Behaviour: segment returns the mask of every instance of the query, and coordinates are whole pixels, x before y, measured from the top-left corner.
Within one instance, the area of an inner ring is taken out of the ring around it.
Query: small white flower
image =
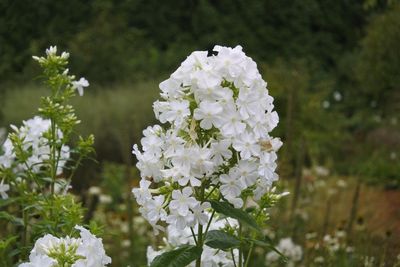
[[[201,101],[199,108],[195,109],[194,112],[194,118],[197,120],[201,120],[200,125],[202,128],[207,130],[211,129],[213,125],[217,128],[222,122],[218,114],[222,112],[223,108],[222,107],[219,103],[215,102],[211,102],[203,101],[202,103]]]
[[[198,204],[198,201],[192,196],[193,190],[189,187],[185,187],[182,191],[182,192],[178,190],[174,190],[172,193],[172,199],[173,199],[170,203],[169,207],[173,210],[176,210],[179,215],[184,216],[188,215],[189,211],[189,208],[192,208]]]
[[[4,181],[4,179],[3,179],[0,184],[0,195],[2,198],[3,199],[8,199],[8,194],[5,192],[9,191],[10,187],[9,184],[5,184]]]
[[[194,223],[198,223],[202,225],[206,225],[208,222],[209,218],[208,214],[205,213],[205,210],[210,208],[211,206],[209,202],[205,202],[201,204],[198,204],[195,206],[191,208],[194,218]]]
[[[248,159],[253,156],[258,156],[260,152],[260,147],[254,135],[248,132],[244,132],[238,138],[237,137],[233,143],[233,147],[238,151],[240,152],[240,155],[242,159]]]
[[[89,86],[89,83],[85,78],[81,77],[79,81],[74,81],[72,82],[73,88],[77,90],[80,96],[83,96],[84,90],[84,88]]]
[[[142,205],[149,199],[151,199],[151,194],[149,190],[149,186],[151,185],[151,182],[147,180],[143,179],[139,182],[140,186],[139,188],[133,188],[132,191],[135,197],[137,202]]]
[[[211,148],[212,158],[216,165],[219,165],[223,163],[225,159],[226,160],[229,160],[232,156],[232,151],[228,148],[231,146],[231,142],[228,140],[220,140],[219,142],[217,141],[212,142],[211,144]]]
[[[47,50],[46,48],[46,52],[47,56],[54,56],[57,52],[57,47],[55,46],[50,46]]]
[[[227,198],[234,198],[238,197],[241,193],[241,192],[245,187],[245,183],[244,185],[242,178],[241,180],[239,174],[237,171],[233,171],[231,170],[229,174],[230,175],[224,174],[223,173],[220,177],[221,184],[220,190],[224,197]]]

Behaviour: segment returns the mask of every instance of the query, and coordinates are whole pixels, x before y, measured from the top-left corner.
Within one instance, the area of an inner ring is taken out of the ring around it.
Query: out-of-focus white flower
[[[319,256],[315,258],[314,261],[316,263],[324,263],[325,259],[321,256]]]
[[[122,247],[126,248],[130,247],[131,243],[131,241],[127,239],[125,240],[123,240],[121,244]]]
[[[314,168],[315,174],[319,176],[324,177],[328,176],[330,172],[328,171],[330,170],[322,166],[315,166]]]
[[[310,232],[312,233],[307,233],[305,234],[305,238],[309,240],[309,239],[313,239],[317,237],[319,235],[315,232]]]
[[[346,188],[347,186],[346,180],[345,182],[343,179],[339,179],[337,182],[337,186],[341,188]]]
[[[84,88],[89,86],[89,83],[86,79],[82,77],[79,81],[72,81],[73,88],[77,90],[80,96],[83,96],[84,92]]]
[[[334,99],[339,102],[340,101],[342,100],[342,96],[340,92],[336,91],[335,91],[333,95]]]
[[[2,199],[6,199],[8,198],[8,194],[5,192],[9,191],[10,187],[9,184],[5,184],[3,179],[0,183],[0,195]]]
[[[91,186],[88,191],[89,194],[92,195],[97,195],[101,194],[101,188],[96,186]]]
[[[110,195],[102,194],[99,197],[99,202],[103,204],[108,204],[112,203],[112,197]]]
[[[298,245],[294,244],[291,238],[289,236],[288,238],[284,238],[280,240],[278,246],[276,247],[278,251],[282,253],[287,259],[287,266],[294,266],[294,263],[300,261],[302,258],[303,253],[302,248]],[[266,256],[266,261],[270,263],[274,262],[279,260],[281,256],[277,253],[274,251],[270,251]]]

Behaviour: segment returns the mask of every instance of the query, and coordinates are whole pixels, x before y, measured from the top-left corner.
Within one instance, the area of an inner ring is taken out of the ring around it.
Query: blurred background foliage
[[[285,140],[285,158],[288,176],[293,175],[297,158],[303,158],[307,165],[328,165],[339,173],[360,175],[395,187],[400,184],[394,163],[399,163],[397,152],[400,146],[398,121],[400,93],[398,89],[400,65],[400,4],[396,1],[327,1],[315,0],[293,1],[215,1],[209,0],[173,1],[139,0],[107,1],[103,0],[77,1],[28,1],[0,0],[0,90],[2,106],[0,116],[2,126],[28,118],[35,105],[30,100],[41,94],[40,85],[26,86],[26,82],[36,78],[38,71],[30,56],[39,54],[51,43],[71,53],[72,69],[88,79],[92,85],[83,99],[77,101],[77,108],[84,122],[81,130],[96,133],[98,159],[127,163],[130,145],[139,141],[140,129],[152,122],[151,103],[157,96],[157,84],[168,76],[191,51],[211,49],[216,44],[231,46],[242,45],[247,53],[258,63],[273,95],[282,121],[276,134]]]
[[[333,175],[353,178],[350,184],[368,183],[387,189],[398,189],[400,185],[400,87],[400,2],[395,0],[304,0],[300,1],[278,0],[265,1],[221,0],[122,0],[52,1],[0,0],[0,127],[8,127],[32,116],[38,106],[39,96],[46,93],[41,85],[35,82],[39,70],[31,59],[31,55],[41,55],[46,47],[54,45],[71,53],[71,68],[91,82],[83,98],[76,99],[74,104],[82,121],[79,131],[85,134],[93,133],[96,138],[97,163],[88,161],[74,184],[75,191],[84,192],[91,186],[101,182],[118,206],[106,206],[105,212],[132,205],[127,196],[138,175],[132,167],[135,163],[131,151],[132,144],[140,142],[142,129],[155,122],[151,104],[159,96],[158,84],[169,76],[192,50],[210,50],[216,44],[230,46],[242,45],[246,53],[256,61],[272,95],[282,122],[273,134],[282,138],[285,144],[281,152],[279,171],[282,178],[292,182],[294,199],[291,205],[292,213],[301,205],[301,185],[307,177],[303,170],[324,167]],[[85,202],[89,209],[93,199],[82,193]],[[125,257],[144,257],[137,254]],[[125,187],[119,185],[124,181]]]

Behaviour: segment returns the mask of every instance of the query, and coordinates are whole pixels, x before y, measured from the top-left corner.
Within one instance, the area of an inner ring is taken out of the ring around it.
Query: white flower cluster
[[[111,263],[111,258],[106,255],[102,243],[102,239],[91,234],[88,230],[81,226],[75,226],[75,229],[80,230],[80,238],[74,238],[68,237],[62,238],[58,238],[52,235],[48,234],[37,240],[30,254],[28,262],[20,264],[19,267],[52,267],[59,266],[82,267],[103,267]],[[63,265],[67,263],[70,265]]]
[[[194,241],[191,234],[190,230],[187,228],[183,230],[178,229],[172,225],[167,226],[167,235],[168,239],[164,240],[166,244],[166,248],[156,251],[150,246],[148,246],[147,251],[147,259],[148,265],[158,256],[172,248],[186,244],[194,245]],[[211,248],[204,245],[201,260],[202,267],[234,267],[232,256],[230,252]],[[224,218],[224,220],[218,220],[214,221],[214,223],[210,225],[210,230],[216,230],[220,229],[224,227],[226,223]],[[233,226],[237,226],[237,221],[229,218],[227,218],[229,225]],[[233,250],[236,263],[239,261],[238,256],[238,250]],[[195,262],[192,262],[188,267],[195,267]],[[197,231],[197,227],[193,230]],[[208,214],[205,216],[209,216]]]
[[[340,250],[348,252],[352,252],[353,248],[349,246],[347,246],[346,241],[346,232],[342,230],[336,230],[332,236],[328,234],[323,237],[323,241],[322,244],[324,248],[326,248],[329,253],[333,254],[339,251]]]
[[[277,156],[276,152],[282,144],[281,140],[270,137],[269,132],[277,126],[279,119],[274,109],[273,98],[268,94],[267,85],[258,71],[256,63],[244,54],[240,46],[233,48],[215,46],[213,52],[216,54],[208,56],[206,51],[194,51],[169,78],[160,84],[162,101],[156,101],[153,106],[156,117],[162,124],[168,123],[167,130],[158,125],[150,127],[143,131],[144,136],[141,141],[143,153],[134,144],[133,151],[138,160],[137,166],[141,173],[140,187],[132,190],[141,208],[141,214],[157,229],[162,229],[156,222],[163,221],[180,229],[200,223],[204,225],[208,222],[204,218],[204,210],[209,207],[209,203],[200,201],[194,191],[202,185],[216,186],[225,199],[238,208],[243,207],[242,191],[249,188],[257,201],[279,177],[275,174]],[[175,190],[170,194],[151,193],[150,186],[153,181],[159,186],[172,186]]]
[[[294,264],[302,259],[303,252],[301,247],[300,246],[293,243],[292,239],[290,237],[286,238],[282,238],[279,242],[278,246],[275,248],[280,252],[287,258],[287,263],[286,261],[287,266],[291,267],[295,265]],[[270,263],[278,261],[281,257],[279,254],[274,251],[270,251],[266,256],[266,262]]]
[[[35,117],[26,121],[23,121],[23,125],[19,128],[13,125],[11,127],[23,142],[22,149],[25,151],[30,151],[30,155],[26,161],[26,164],[19,164],[15,166],[18,171],[25,171],[28,169],[35,173],[39,172],[44,162],[49,159],[50,149],[49,141],[44,135],[49,131],[51,126],[50,120],[35,116]],[[0,155],[0,168],[8,168],[13,167],[15,160],[16,160],[15,149],[10,138],[7,138],[3,144],[1,149],[4,153]],[[58,165],[57,174],[61,174],[66,162],[69,160],[70,154],[69,146],[63,145],[60,152],[60,160]],[[61,131],[57,131],[58,139],[62,138],[63,135]]]

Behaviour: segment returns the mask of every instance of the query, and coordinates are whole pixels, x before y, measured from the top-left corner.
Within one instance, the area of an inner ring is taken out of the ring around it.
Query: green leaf
[[[237,247],[239,247],[241,241],[234,236],[223,231],[219,230],[212,230],[208,232],[205,240],[205,244],[210,247],[212,248],[225,250]]]
[[[13,203],[18,201],[18,198],[10,198],[6,199],[0,199],[0,207],[4,207],[9,205]]]
[[[185,245],[171,251],[166,252],[156,257],[151,263],[150,267],[185,267],[193,261],[201,257],[202,252],[202,248],[195,246]]]
[[[240,209],[237,209],[233,207],[230,203],[226,202],[224,202],[212,201],[214,200],[210,201],[212,208],[217,212],[238,220],[242,223],[243,223],[251,227],[256,230],[261,232],[261,230],[257,224],[257,222],[247,213]]]
[[[0,219],[4,219],[16,225],[18,225],[23,226],[24,224],[23,220],[20,218],[14,216],[4,211],[1,211],[0,214]]]

